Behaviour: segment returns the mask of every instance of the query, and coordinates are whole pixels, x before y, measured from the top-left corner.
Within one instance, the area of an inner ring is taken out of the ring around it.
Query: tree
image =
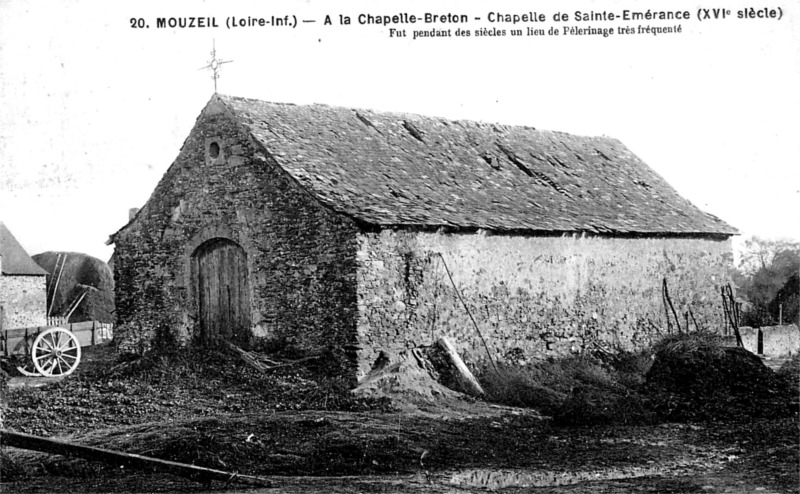
[[[772,314],[780,314],[780,319],[785,323],[792,323],[800,325],[800,274],[795,273],[789,277],[784,285],[779,291],[774,299],[770,302],[769,311]]]
[[[732,277],[740,295],[752,305],[743,313],[743,323],[747,325],[759,326],[777,323],[782,309],[784,316],[783,321],[795,321],[799,312],[796,280],[800,271],[800,243],[784,239],[775,240],[753,237],[745,241],[736,269]]]
[[[757,270],[769,267],[777,254],[784,252],[794,253],[795,257],[800,256],[800,242],[787,239],[767,239],[756,236],[745,239],[743,246],[739,249],[739,260],[735,268],[741,273],[746,276],[752,276]]]

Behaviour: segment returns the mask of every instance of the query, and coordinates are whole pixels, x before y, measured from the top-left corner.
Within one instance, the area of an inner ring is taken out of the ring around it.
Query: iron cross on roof
[[[214,80],[214,92],[217,93],[217,80],[219,77],[219,73],[221,69],[220,65],[227,63],[231,63],[232,61],[221,60],[217,59],[215,45],[215,40],[212,40],[212,50],[211,54],[212,58],[208,61],[208,65],[199,70],[210,69],[213,71],[212,79]]]

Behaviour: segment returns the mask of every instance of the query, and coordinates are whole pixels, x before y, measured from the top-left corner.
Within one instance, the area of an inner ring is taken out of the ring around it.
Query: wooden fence
[[[63,326],[68,324],[68,318],[66,317],[47,317],[47,323],[45,323],[49,326]]]

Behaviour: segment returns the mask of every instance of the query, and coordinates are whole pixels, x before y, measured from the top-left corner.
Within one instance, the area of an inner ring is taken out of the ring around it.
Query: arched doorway
[[[193,282],[195,286],[195,296],[201,341],[205,344],[211,344],[218,339],[223,339],[241,346],[248,346],[251,334],[251,315],[250,294],[246,253],[242,247],[229,239],[215,238],[202,243],[192,255]]]

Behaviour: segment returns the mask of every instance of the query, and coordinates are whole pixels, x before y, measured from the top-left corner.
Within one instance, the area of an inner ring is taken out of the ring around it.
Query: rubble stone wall
[[[264,343],[309,354],[331,349],[353,376],[363,377],[382,349],[391,352],[433,343],[440,336],[449,336],[469,364],[478,365],[490,355],[501,359],[511,352],[530,357],[563,355],[590,347],[594,343],[631,348],[645,344],[667,327],[662,295],[662,280],[666,277],[673,302],[682,320],[691,308],[693,327],[714,328],[722,322],[719,287],[727,282],[726,270],[731,260],[729,241],[698,238],[624,238],[466,234],[402,231],[362,232],[354,221],[325,207],[276,164],[276,159],[235,122],[220,103],[211,102],[199,118],[176,159],[137,216],[115,236],[116,343],[121,351],[141,353],[165,345],[186,345],[199,337],[199,310],[193,256],[206,241],[223,238],[241,245],[246,257],[253,345]],[[447,274],[448,269],[484,339],[478,335]]]
[[[486,361],[487,351],[447,275],[448,268],[492,355],[500,360],[510,353],[530,357],[558,356],[581,351],[595,343],[632,349],[646,344],[668,329],[662,295],[663,278],[667,279],[669,294],[684,327],[687,312],[691,308],[690,328],[714,329],[723,326],[719,287],[727,282],[727,269],[732,259],[730,241],[698,238],[616,238],[569,236],[549,237],[386,231],[359,235],[358,270],[358,300],[359,378],[367,372],[380,351],[397,352],[405,348],[432,344],[440,336],[449,336],[467,362],[475,366]]]
[[[0,318],[0,328],[7,329],[40,326],[46,325],[46,276],[36,276],[0,275]]]
[[[323,208],[276,164],[271,156],[236,125],[223,108],[211,103],[200,117],[177,158],[137,216],[115,238],[114,268],[118,327],[114,337],[123,352],[143,352],[164,341],[184,345],[199,335],[196,287],[192,275],[192,254],[207,240],[222,238],[234,241],[244,249],[249,279],[253,344],[260,341],[291,347],[310,354],[327,348],[342,349],[355,343],[355,282],[356,228],[352,221]]]

